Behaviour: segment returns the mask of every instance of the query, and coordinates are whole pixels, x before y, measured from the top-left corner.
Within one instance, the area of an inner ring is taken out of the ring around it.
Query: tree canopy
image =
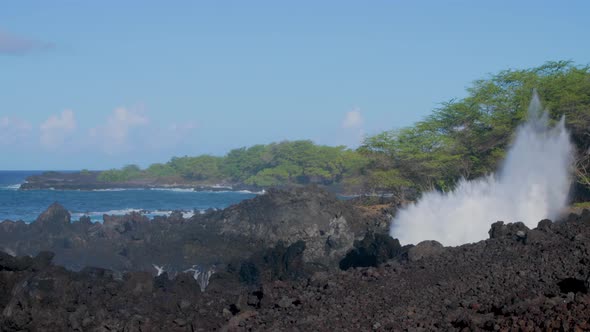
[[[522,70],[507,70],[475,82],[468,90],[468,96],[460,100],[452,100],[443,103],[422,121],[411,127],[383,133],[366,138],[359,150],[372,161],[374,175],[381,176],[385,170],[395,169],[402,179],[421,190],[431,189],[448,190],[462,177],[470,179],[493,172],[503,158],[517,126],[525,120],[533,89],[537,89],[551,118],[556,121],[565,115],[566,123],[577,149],[577,180],[590,185],[590,178],[585,177],[585,169],[590,169],[587,154],[590,143],[590,67],[578,66],[566,61],[547,63],[539,67]]]
[[[125,181],[141,176],[156,178],[178,178],[193,181],[242,183],[259,186],[273,186],[314,183],[326,185],[339,185],[354,191],[383,191],[401,193],[408,189],[419,191],[435,189],[450,190],[460,178],[472,179],[495,171],[504,156],[518,125],[525,120],[533,89],[537,89],[552,120],[557,121],[564,115],[577,150],[576,179],[581,185],[590,186],[590,159],[588,152],[590,145],[590,67],[577,65],[567,61],[549,62],[536,68],[517,70],[506,70],[474,82],[463,99],[454,99],[444,102],[423,120],[410,127],[392,130],[365,137],[360,147],[354,150],[341,146],[334,147],[315,144],[310,140],[288,141],[235,149],[221,157],[205,155],[194,157],[176,157],[164,164],[153,164],[145,170],[130,166],[103,172],[100,178],[106,181]]]

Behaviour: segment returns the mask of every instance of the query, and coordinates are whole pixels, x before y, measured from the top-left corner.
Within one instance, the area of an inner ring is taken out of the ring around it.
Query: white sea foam
[[[200,193],[217,194],[225,194],[229,193],[240,194],[247,194],[262,195],[266,193],[266,191],[264,190],[259,191],[239,190],[198,190],[194,192],[196,192]]]
[[[120,188],[112,188],[108,189],[94,189],[90,191],[101,192],[114,192],[130,190],[132,189]]]
[[[237,193],[250,194],[254,194],[258,195],[265,194],[265,190],[258,191],[256,192],[255,190],[255,192],[248,190],[241,190],[237,191],[233,191]]]
[[[257,195],[265,194],[267,192],[264,190],[259,191],[239,190],[231,190],[231,187],[219,186],[212,186],[211,189],[229,189],[227,190],[196,190],[192,188],[165,187],[143,188],[120,188],[98,189],[94,189],[89,191],[100,192],[109,192],[124,191],[141,190],[164,191],[178,192],[193,193],[220,193],[218,194],[229,193],[256,194]],[[54,190],[51,187],[50,190]]]
[[[153,211],[146,212],[143,214],[150,216],[169,216],[175,211],[169,210],[157,210]],[[181,211],[183,218],[190,218],[195,215],[195,212],[191,211]]]
[[[10,185],[0,186],[0,190],[18,190],[20,188],[20,184],[14,184]]]
[[[98,216],[102,217],[104,215],[121,215],[130,214],[134,212],[136,212],[140,213],[145,210],[138,209],[134,209],[130,208],[128,209],[109,210],[107,211],[100,211],[78,212],[70,212],[73,219],[74,218],[78,218],[82,216],[90,216],[88,217]]]
[[[234,188],[231,186],[219,184],[214,184],[216,185],[211,186],[211,188],[220,189],[227,189],[231,190]]]
[[[141,209],[127,208],[129,209],[125,209],[102,211],[80,212],[70,212],[73,219],[78,219],[83,216],[87,216],[91,218],[91,220],[101,220],[103,215],[115,215],[119,216],[134,213],[139,213],[148,217],[161,216],[169,216],[175,211],[171,210],[153,210],[153,211]],[[195,211],[181,211],[183,218],[190,218],[195,215]],[[202,214],[206,210],[199,210],[198,212]]]
[[[195,190],[191,188],[150,188],[150,190],[159,191],[164,191],[181,192],[195,192]]]
[[[563,118],[556,126],[550,128],[547,113],[543,111],[536,92],[530,104],[528,121],[517,130],[516,138],[498,173],[472,181],[460,181],[455,190],[447,193],[433,192],[426,193],[418,202],[400,210],[392,222],[390,234],[404,244],[415,243],[425,240],[436,240],[446,245],[457,245],[486,239],[490,224],[499,220],[507,222],[521,221],[529,227],[534,227],[541,220],[545,218],[553,219],[559,216],[567,204],[572,172],[573,147]]]
[[[232,193],[249,194],[262,195],[266,193],[267,192],[263,189],[264,190],[258,191],[243,190],[231,191],[233,190],[227,191],[212,191],[210,192],[217,193]]]
[[[197,265],[193,265],[192,267],[182,272],[185,273],[193,273],[193,278],[199,283],[201,292],[204,292],[207,287],[209,283],[210,278],[216,271],[215,267],[204,268]]]

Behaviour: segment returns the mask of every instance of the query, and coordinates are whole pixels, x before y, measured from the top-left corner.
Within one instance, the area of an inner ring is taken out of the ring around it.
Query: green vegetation
[[[367,137],[359,150],[371,160],[370,172],[373,176],[390,178],[390,182],[380,181],[384,186],[393,188],[410,184],[420,190],[434,189],[449,190],[461,176],[469,179],[482,176],[495,170],[503,157],[517,126],[525,119],[532,92],[536,88],[549,112],[552,120],[557,121],[564,115],[578,151],[576,171],[578,182],[590,186],[590,161],[586,152],[590,146],[590,66],[576,66],[569,62],[551,62],[533,69],[503,71],[484,80],[476,81],[468,91],[468,96],[461,100],[452,100],[443,104],[424,120],[412,127],[384,133],[371,137]],[[383,171],[398,170],[391,176],[383,176]]]
[[[574,203],[573,206],[575,208],[586,209],[590,209],[590,202],[576,202],[578,203]]]
[[[101,172],[98,178],[99,181],[110,182],[122,182],[140,178],[145,174],[137,165],[128,165],[119,170],[113,169]]]
[[[545,106],[550,110],[550,119],[557,121],[564,115],[578,153],[576,164],[576,180],[586,186],[590,186],[590,158],[587,153],[590,146],[590,67],[573,65],[570,61],[548,62],[540,67],[523,70],[507,70],[475,82],[468,90],[468,96],[463,99],[444,102],[427,117],[413,126],[366,137],[358,150],[351,150],[342,146],[336,147],[316,145],[309,141],[282,142],[236,149],[221,158],[208,155],[174,158],[165,164],[153,164],[144,171],[132,165],[116,170],[105,171],[99,176],[102,181],[127,181],[139,177],[166,178],[211,183],[224,182],[266,186],[315,183],[326,185],[337,185],[353,191],[385,191],[402,194],[409,189],[416,191],[451,189],[460,178],[475,178],[494,171],[503,157],[517,127],[525,118],[533,89],[537,89]]]
[[[172,179],[196,182],[217,183],[222,182],[241,183],[258,186],[277,186],[291,184],[303,184],[314,183],[328,185],[340,182],[345,178],[357,176],[368,162],[364,157],[357,152],[347,149],[343,146],[335,147],[314,145],[311,141],[298,141],[275,143],[231,150],[225,157],[205,155],[194,157],[175,157],[165,164],[153,164],[143,171],[135,165],[129,165],[119,170],[113,169],[100,173],[98,180],[108,182],[123,182],[141,178],[164,179]]]

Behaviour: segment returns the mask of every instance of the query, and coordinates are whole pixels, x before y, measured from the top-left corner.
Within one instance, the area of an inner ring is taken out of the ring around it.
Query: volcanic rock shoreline
[[[153,265],[166,265],[168,270],[180,271],[195,266],[227,265],[235,260],[240,261],[261,250],[275,246],[280,242],[287,246],[303,240],[307,246],[303,254],[306,262],[326,266],[336,266],[340,258],[354,245],[354,241],[362,238],[367,231],[385,231],[387,221],[383,217],[379,220],[330,194],[316,187],[270,190],[265,194],[218,211],[211,211],[185,219],[179,211],[167,216],[158,216],[151,219],[138,213],[133,213],[123,216],[103,215],[103,223],[93,223],[85,216],[73,222],[68,211],[56,202],[29,225],[21,221],[5,221],[0,224],[0,249],[17,255],[35,255],[41,251],[48,250],[56,253],[55,262],[70,269],[77,270],[86,266],[94,266],[121,271],[133,270],[154,271]]]
[[[259,192],[265,188],[239,183],[227,184],[223,185],[190,181],[180,178],[169,179],[149,178],[142,178],[119,182],[114,182],[102,181],[99,179],[100,171],[70,172],[60,172],[50,171],[39,175],[35,175],[27,177],[25,182],[19,186],[19,190],[97,190],[120,189],[143,189],[166,188],[175,188],[192,189],[196,191],[207,191],[246,190],[254,192]]]
[[[104,224],[93,224],[85,219],[72,223],[66,209],[55,204],[30,225],[20,222],[0,222],[0,244],[6,253],[0,253],[0,325],[2,331],[40,330],[51,331],[279,331],[393,331],[402,330],[581,331],[590,329],[590,212],[586,211],[555,222],[544,220],[533,230],[522,224],[493,223],[488,240],[456,247],[444,247],[433,241],[403,247],[385,233],[384,217],[350,205],[317,188],[270,192],[224,210],[189,219],[176,214],[151,220],[136,214],[120,217],[105,217]],[[191,272],[182,272],[190,263],[214,268],[205,290]],[[152,264],[165,265],[165,272],[158,276]]]

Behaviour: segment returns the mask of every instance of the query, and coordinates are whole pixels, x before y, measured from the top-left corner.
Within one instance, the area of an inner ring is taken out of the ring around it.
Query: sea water
[[[103,214],[116,215],[121,215],[135,211],[150,217],[157,215],[168,215],[175,210],[183,211],[185,217],[211,209],[222,209],[243,200],[255,197],[257,193],[245,191],[194,191],[190,189],[172,188],[142,189],[113,189],[89,191],[69,190],[18,190],[21,183],[26,182],[26,177],[43,173],[45,171],[0,171],[0,221],[7,220],[22,220],[26,222],[34,221],[48,206],[55,202],[59,203],[69,210],[72,215],[72,220],[76,220],[85,215],[90,217],[92,221],[101,222]]]

